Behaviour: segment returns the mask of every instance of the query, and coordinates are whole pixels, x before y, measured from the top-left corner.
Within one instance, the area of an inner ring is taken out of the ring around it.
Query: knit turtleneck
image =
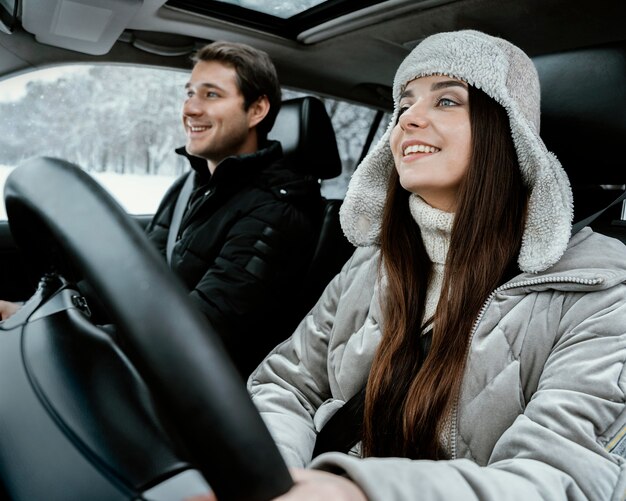
[[[413,194],[409,198],[409,206],[412,217],[419,226],[426,251],[433,264],[433,273],[427,289],[426,302],[424,316],[424,321],[430,319],[436,310],[442,287],[445,264],[449,247],[451,231],[454,218],[454,214],[434,208],[417,195]]]

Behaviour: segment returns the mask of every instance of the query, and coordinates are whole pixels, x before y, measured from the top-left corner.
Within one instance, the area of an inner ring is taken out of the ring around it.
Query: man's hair
[[[207,45],[197,51],[192,57],[194,64],[203,61],[217,61],[233,67],[236,71],[238,87],[244,98],[244,109],[246,110],[262,96],[267,96],[270,105],[269,114],[256,126],[259,142],[263,142],[273,126],[281,104],[281,90],[274,64],[265,52],[254,48],[246,44],[222,41],[218,41]]]

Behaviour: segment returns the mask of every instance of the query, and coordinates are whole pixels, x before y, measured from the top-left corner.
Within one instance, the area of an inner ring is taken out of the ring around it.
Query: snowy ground
[[[91,176],[108,190],[126,211],[131,214],[153,214],[166,190],[174,182],[175,177],[169,176],[123,175],[111,173],[95,173]],[[0,166],[0,187],[4,187],[5,180],[14,167]],[[3,196],[0,205],[0,220],[7,220]]]

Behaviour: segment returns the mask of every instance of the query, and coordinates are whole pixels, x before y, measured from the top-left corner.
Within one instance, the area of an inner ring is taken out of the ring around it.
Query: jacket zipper
[[[588,279],[564,276],[558,276],[550,278],[538,278],[504,284],[492,291],[483,305],[473,325],[468,342],[467,347],[466,360],[469,354],[469,349],[476,331],[488,307],[497,293],[518,287],[522,287],[538,285],[550,283],[572,283],[591,286],[598,285],[603,282],[603,278]],[[459,401],[460,395],[457,394],[452,412],[451,427],[451,458],[456,459],[457,434],[458,424],[457,422]]]

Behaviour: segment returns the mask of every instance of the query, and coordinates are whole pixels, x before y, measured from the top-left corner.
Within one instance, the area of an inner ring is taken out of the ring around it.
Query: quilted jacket
[[[309,466],[346,475],[359,485],[370,500],[607,500],[623,500],[626,496],[626,370],[626,247],[620,242],[584,229],[574,236],[561,260],[542,273],[519,275],[492,292],[475,323],[460,395],[452,414],[448,460],[434,461],[393,458],[362,458],[338,453],[327,453],[316,458]],[[384,279],[379,279],[377,246],[359,248],[340,274],[331,282],[313,310],[304,319],[292,337],[277,347],[250,377],[247,387],[289,466],[309,465],[317,432],[340,407],[365,385],[372,359],[381,335],[379,298],[384,292]]]
[[[320,190],[316,179],[302,176],[288,169],[282,160],[282,147],[274,141],[253,154],[229,157],[222,161],[211,177],[205,160],[186,154],[184,149],[176,150],[189,159],[195,177],[194,189],[180,226],[179,237],[173,249],[171,267],[184,284],[192,301],[217,330],[240,372],[247,377],[273,346],[288,337],[306,311],[298,310],[300,283],[310,264],[319,226]],[[148,236],[165,257],[168,233],[176,201],[185,179],[182,175],[168,191],[147,230]]]

